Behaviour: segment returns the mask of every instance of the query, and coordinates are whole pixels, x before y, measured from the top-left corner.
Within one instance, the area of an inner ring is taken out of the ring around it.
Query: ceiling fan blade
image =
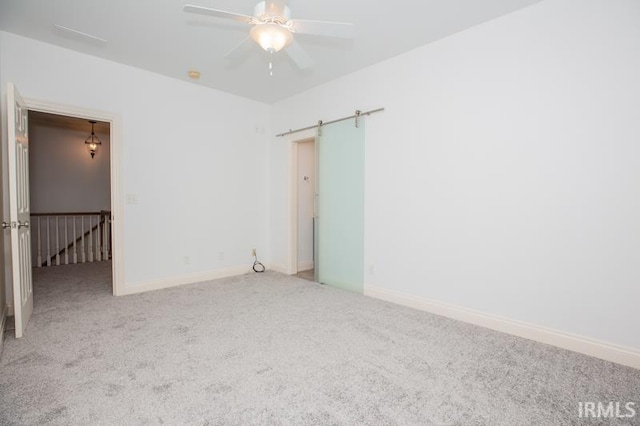
[[[289,46],[285,48],[285,51],[298,67],[298,68],[302,70],[310,68],[313,64],[312,60],[308,53],[299,45],[294,39]]]
[[[266,11],[273,15],[278,16],[282,16],[284,15],[285,5],[285,0],[266,0]]]
[[[250,51],[255,47],[255,44],[251,38],[252,37],[247,37],[241,42],[225,54],[225,59],[226,58],[232,61],[237,62],[245,59]]]
[[[220,18],[229,19],[244,23],[251,23],[253,19],[253,16],[244,15],[231,12],[214,9],[195,5],[188,4],[184,6],[183,11],[189,13],[219,17]]]
[[[350,23],[304,20],[293,20],[293,21],[294,32],[301,34],[307,34],[341,38],[350,39],[354,37],[355,33],[355,24]]]

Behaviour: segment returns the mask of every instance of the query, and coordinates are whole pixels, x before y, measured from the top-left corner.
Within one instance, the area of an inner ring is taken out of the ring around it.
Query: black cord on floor
[[[265,267],[262,263],[258,261],[257,256],[257,255],[254,256],[255,260],[253,266],[253,268],[254,272],[258,273],[262,273],[265,272],[266,268]]]

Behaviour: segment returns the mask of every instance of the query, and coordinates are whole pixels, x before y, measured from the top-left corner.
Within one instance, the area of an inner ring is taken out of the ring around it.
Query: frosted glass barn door
[[[316,281],[355,292],[363,293],[364,226],[364,120],[360,119],[359,128],[355,127],[354,119],[323,126],[316,140],[317,177],[316,234]]]

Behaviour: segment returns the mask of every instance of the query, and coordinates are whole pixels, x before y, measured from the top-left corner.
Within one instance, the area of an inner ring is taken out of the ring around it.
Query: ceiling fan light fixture
[[[238,60],[255,42],[264,50],[273,55],[286,47],[286,53],[300,70],[308,69],[313,63],[310,57],[302,47],[293,39],[295,34],[304,34],[352,39],[354,26],[352,23],[291,19],[291,11],[286,4],[286,0],[262,0],[257,3],[252,16],[239,13],[189,4],[183,7],[184,12],[210,16],[234,21],[251,26],[250,35],[225,55],[227,59]],[[270,61],[270,76],[274,65]]]
[[[264,50],[270,53],[276,53],[291,43],[293,39],[293,34],[287,29],[275,23],[255,24],[250,33],[252,39],[258,43]]]

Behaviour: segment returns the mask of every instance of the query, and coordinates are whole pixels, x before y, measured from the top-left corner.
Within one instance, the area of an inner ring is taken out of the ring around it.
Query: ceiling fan
[[[184,12],[217,17],[236,21],[253,26],[248,37],[224,56],[233,59],[241,56],[246,52],[246,47],[251,45],[251,40],[255,41],[263,49],[272,55],[283,49],[300,69],[309,68],[313,62],[309,55],[294,39],[294,34],[306,34],[342,38],[352,38],[354,34],[354,25],[349,23],[291,19],[291,11],[286,5],[284,0],[267,0],[259,2],[255,7],[253,16],[188,4],[184,6]]]

